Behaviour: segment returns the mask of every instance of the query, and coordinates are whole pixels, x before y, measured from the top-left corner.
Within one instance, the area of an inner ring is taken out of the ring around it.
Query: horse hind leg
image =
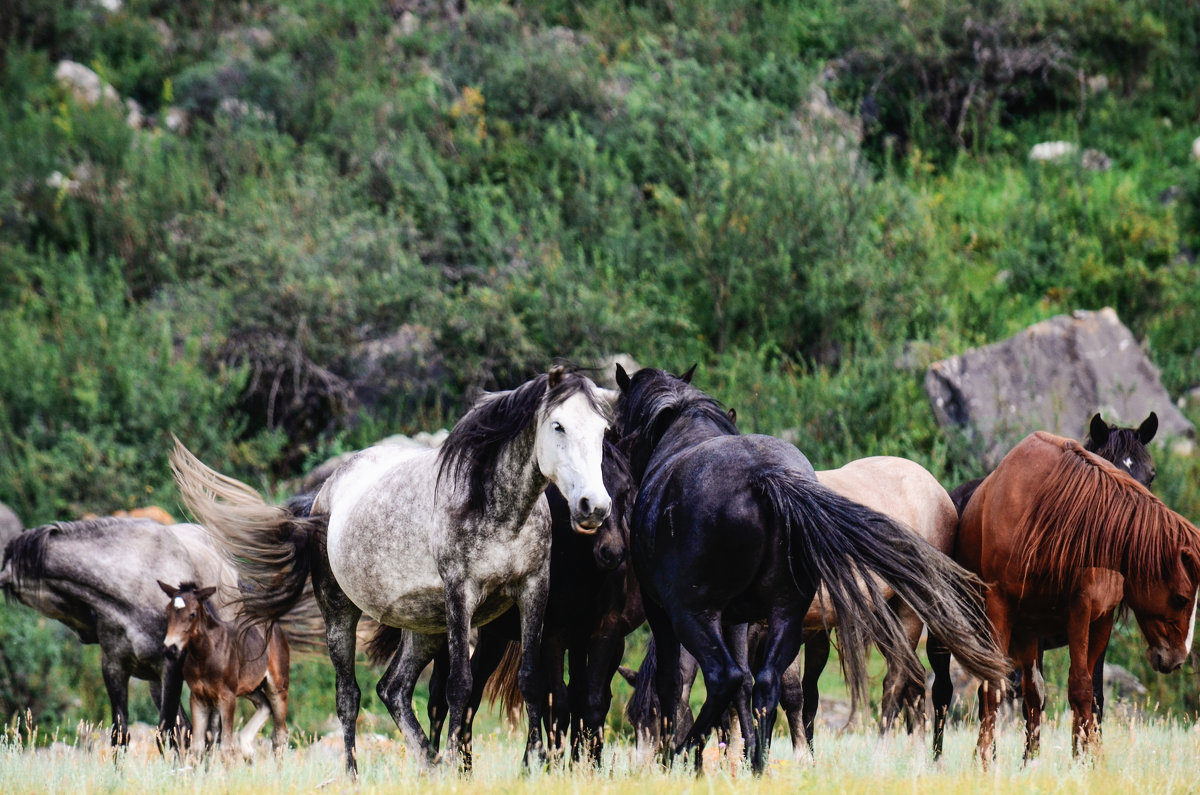
[[[932,753],[934,760],[940,759],[943,751],[945,729],[954,692],[953,682],[950,672],[951,655],[947,647],[936,636],[930,635],[927,640],[927,653],[934,678],[931,690],[933,735]]]
[[[724,640],[720,617],[683,615],[675,626],[680,640],[696,658],[705,679],[706,699],[690,731],[676,750],[677,754],[693,748],[699,761],[706,739],[736,697],[744,682],[745,674],[742,666],[731,652]]]
[[[335,670],[336,706],[343,733],[346,772],[353,776],[357,776],[356,727],[361,695],[355,672],[356,629],[362,611],[354,605],[336,583],[323,556],[314,555],[312,574],[314,593],[326,624],[326,637],[329,656]]]
[[[445,636],[421,634],[405,631],[399,648],[395,653],[377,687],[376,691],[404,736],[410,753],[422,767],[427,767],[434,761],[428,738],[421,727],[412,707],[412,699],[417,679],[425,667],[445,645]]]
[[[802,685],[802,723],[808,746],[810,756],[814,754],[815,718],[819,705],[819,679],[829,659],[831,645],[828,631],[823,630],[810,633],[804,642],[804,656]]]
[[[804,635],[802,622],[805,610],[793,610],[785,606],[774,611],[768,622],[766,648],[763,663],[755,679],[753,691],[753,711],[756,735],[755,754],[752,761],[754,773],[761,775],[765,770],[769,754],[772,731],[781,694],[784,672],[792,664],[800,650]]]
[[[894,666],[889,662],[884,682],[881,706],[880,734],[890,732],[902,710],[905,715],[906,730],[910,735],[918,725],[923,732],[924,722],[925,679],[904,679],[899,666]],[[900,601],[895,610],[910,647],[916,651],[924,626],[919,616],[905,603]]]
[[[784,671],[781,682],[780,703],[788,723],[790,740],[792,744],[794,758],[799,761],[803,753],[807,752],[811,753],[811,748],[805,733],[805,726],[803,716],[804,699],[803,682],[804,661],[807,656],[798,654]]]
[[[245,697],[254,704],[256,709],[237,735],[237,743],[244,759],[248,760],[252,759],[254,752],[254,742],[257,735],[272,713],[265,691],[265,684]]]

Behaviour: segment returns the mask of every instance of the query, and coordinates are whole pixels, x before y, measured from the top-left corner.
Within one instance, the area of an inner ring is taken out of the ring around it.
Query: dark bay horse
[[[996,640],[1021,668],[1026,732],[1025,757],[1029,759],[1038,753],[1044,694],[1038,663],[1038,638],[1065,632],[1071,641],[1068,695],[1073,713],[1073,749],[1086,751],[1097,737],[1093,711],[1092,671],[1110,636],[1115,610],[1122,601],[1133,613],[1149,645],[1148,658],[1154,670],[1164,673],[1178,669],[1190,652],[1194,630],[1197,590],[1200,585],[1200,530],[1153,496],[1148,489],[1104,459],[1083,449],[1077,442],[1038,431],[1015,446],[973,494],[962,516],[956,553],[959,562],[979,575],[987,587],[986,603]],[[994,724],[1003,684],[995,680],[983,699],[978,751],[985,767],[994,748]]]
[[[1116,426],[1105,421],[1099,412],[1089,422],[1089,431],[1083,443],[1084,449],[1107,460],[1149,489],[1157,473],[1148,446],[1157,432],[1158,422],[1157,414],[1151,411],[1137,428]],[[953,687],[949,672],[950,664],[949,653],[933,637],[928,646],[930,663],[935,675],[935,681],[932,700],[934,709],[934,757],[941,756],[945,723],[953,696]],[[1097,723],[1102,722],[1105,699],[1104,684],[1105,647],[1099,654],[1092,672],[1094,712]],[[984,478],[978,478],[961,485],[950,492],[959,516]],[[1042,653],[1047,650],[1068,646],[1068,639],[1064,634],[1040,639],[1037,669],[1042,669]],[[1015,690],[1020,691],[1022,674],[1019,669],[1013,672],[1012,681]]]
[[[513,390],[484,396],[455,426],[439,449],[410,449],[386,444],[361,451],[342,464],[320,489],[308,512],[268,505],[252,488],[210,470],[178,444],[171,459],[186,505],[210,526],[237,566],[247,591],[239,605],[251,620],[270,621],[292,605],[310,576],[326,625],[328,650],[336,672],[337,709],[342,725],[347,771],[356,773],[355,730],[360,694],[354,671],[357,621],[364,612],[384,624],[409,630],[376,688],[416,758],[431,763],[431,746],[411,707],[417,676],[448,641],[450,661],[447,758],[460,761],[464,720],[472,685],[468,643],[471,626],[485,624],[516,603],[520,613],[522,645],[521,686],[530,720],[525,759],[545,760],[541,730],[544,683],[537,653],[548,585],[550,518],[542,493],[553,481],[569,502],[572,523],[584,532],[594,531],[608,515],[611,503],[601,477],[602,444],[614,398],[581,374],[557,367]]]
[[[163,638],[167,627],[157,580],[201,580],[222,586],[214,599],[220,613],[237,592],[236,573],[212,545],[204,528],[191,524],[165,526],[147,519],[101,518],[46,525],[15,535],[5,547],[0,575],[0,587],[9,596],[72,629],[84,644],[100,644],[102,673],[113,717],[112,741],[116,745],[128,744],[128,690],[130,676],[149,681],[152,698],[160,710],[160,729],[168,731],[187,718],[179,708],[181,681],[178,670],[163,657]]]
[[[644,621],[639,591],[630,566],[625,565],[628,546],[628,522],[634,494],[627,463],[614,444],[606,440],[602,467],[605,486],[613,501],[613,509],[593,537],[575,531],[567,502],[553,485],[545,491],[552,519],[548,598],[541,639],[543,668],[547,672],[549,704],[544,705],[548,743],[555,754],[563,752],[569,728],[571,755],[575,762],[585,755],[597,766],[602,758],[604,725],[612,699],[611,682],[623,654],[625,637]],[[473,685],[463,735],[469,749],[472,721],[485,695],[485,683],[510,714],[521,707],[518,680],[520,627],[518,611],[513,609],[479,629],[471,660]],[[436,657],[430,683],[429,707],[431,743],[436,750],[446,711],[445,689],[448,658],[444,650]],[[388,661],[400,642],[402,630],[380,626],[369,646],[369,657],[378,664]],[[569,661],[569,685],[566,680],[565,659]]]
[[[942,638],[952,638],[964,665],[989,681],[1003,678],[1008,667],[991,641],[975,578],[894,520],[820,486],[809,462],[793,445],[766,435],[742,435],[718,403],[682,378],[647,368],[630,376],[618,366],[618,428],[639,490],[631,526],[631,555],[659,653],[656,682],[660,703],[671,704],[678,698],[681,644],[699,661],[708,695],[689,733],[679,745],[667,741],[664,761],[689,748],[698,750],[732,702],[746,731],[746,750],[756,773],[764,770],[784,671],[800,651],[805,616],[820,585],[838,616],[842,660],[855,705],[866,688],[865,657],[867,643],[873,640],[907,678],[923,677],[923,671],[873,574],[892,587]],[[727,643],[724,630],[731,625],[761,621],[768,626],[764,659],[753,679],[741,653]],[[663,710],[661,738],[674,736],[674,710]]]

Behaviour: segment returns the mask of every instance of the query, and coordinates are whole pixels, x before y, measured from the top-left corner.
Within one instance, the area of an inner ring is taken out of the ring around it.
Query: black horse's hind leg
[[[112,659],[110,655],[102,651],[101,663],[103,680],[109,697],[113,721],[111,740],[113,746],[127,747],[130,738],[128,724],[128,684],[130,673],[121,661]]]
[[[810,634],[804,642],[804,662],[802,686],[802,720],[810,754],[814,753],[814,740],[815,718],[819,705],[819,695],[818,680],[828,661],[830,653],[830,638],[827,631],[817,631]]]
[[[752,760],[756,753],[758,739],[754,730],[755,724],[751,706],[752,702],[754,680],[750,668],[748,656],[749,652],[747,640],[748,624],[737,624],[726,628],[725,637],[742,672],[742,685],[734,696],[734,707],[736,711],[743,743],[743,757]]]
[[[805,732],[804,713],[804,685],[803,678],[804,664],[807,659],[807,652],[803,655],[797,655],[789,665],[783,674],[779,705],[783,708],[789,727],[789,732],[795,757],[799,759],[802,751],[811,752],[811,747]]]
[[[566,678],[566,648],[562,637],[542,637],[542,665],[548,692],[548,702],[546,708],[546,742],[553,756],[560,756],[564,753],[567,735],[571,720],[571,697]],[[577,676],[582,680],[586,660],[582,658],[571,661],[572,681]]]
[[[313,554],[312,577],[314,593],[326,625],[326,637],[329,656],[335,670],[337,713],[342,726],[347,773],[357,776],[356,741],[356,722],[359,710],[361,694],[354,669],[357,624],[362,612],[340,589],[329,570],[323,549],[320,555]]]
[[[668,768],[672,765],[675,752],[675,737],[677,714],[680,708],[680,643],[674,632],[670,619],[655,603],[647,602],[645,606],[646,617],[654,636],[656,662],[654,686],[659,700],[659,729],[657,754],[661,763]]]
[[[422,729],[412,707],[412,698],[417,679],[426,666],[446,645],[446,638],[442,635],[426,635],[407,631],[402,634],[402,640],[377,685],[377,693],[404,736],[409,750],[422,765],[428,765],[432,758],[429,740]]]
[[[790,605],[777,608],[769,618],[764,662],[755,679],[753,694],[753,707],[757,738],[755,755],[752,760],[754,773],[760,774],[764,772],[769,754],[771,735],[779,702],[784,672],[799,652],[804,635],[802,622],[807,604],[811,599],[803,602],[805,609],[797,609]]]
[[[948,648],[935,636],[929,635],[927,641],[927,654],[934,677],[931,693],[931,698],[933,705],[933,732],[932,755],[935,760],[939,759],[943,752],[944,735],[954,688],[950,673],[951,656]]]
[[[449,674],[449,656],[448,647],[444,645],[434,657],[432,673],[429,682],[427,713],[429,721],[429,730],[428,737],[431,753],[436,755],[440,748],[441,733],[445,722],[448,709],[448,703],[446,695],[446,681]]]
[[[463,758],[462,762],[464,769],[470,769],[472,765],[473,720],[478,713],[487,681],[496,670],[507,650],[509,641],[494,636],[486,632],[481,632],[477,643],[471,657],[472,687],[464,719],[463,734]]]
[[[675,626],[679,639],[697,660],[705,679],[706,699],[690,731],[675,751],[680,753],[687,749],[696,749],[698,756],[706,739],[738,694],[745,680],[744,670],[726,644],[720,617],[714,614],[702,615],[681,614]],[[659,659],[660,673],[666,660]]]

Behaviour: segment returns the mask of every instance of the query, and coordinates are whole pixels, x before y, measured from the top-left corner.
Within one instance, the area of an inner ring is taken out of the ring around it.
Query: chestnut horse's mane
[[[1200,530],[1162,502],[1136,480],[1104,462],[1073,441],[1038,432],[1037,437],[1062,449],[1052,472],[1044,478],[1014,532],[1017,538],[1026,538],[1022,563],[1027,576],[1034,576],[1062,585],[1069,585],[1084,567],[1109,568],[1139,579],[1165,580],[1173,574],[1181,547],[1190,546],[1200,549]]]

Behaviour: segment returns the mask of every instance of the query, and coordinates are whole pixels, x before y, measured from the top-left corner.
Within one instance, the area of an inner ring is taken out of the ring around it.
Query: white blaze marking
[[[173,604],[176,609],[184,609],[186,605],[185,600],[181,597],[178,596],[174,598]]]
[[[1193,609],[1189,625],[1188,633],[1185,641],[1186,653],[1190,654],[1192,648],[1195,632],[1195,625],[1197,613],[1197,601],[1194,597],[1193,604]],[[1200,597],[1200,588],[1198,588],[1197,597]]]
[[[1132,459],[1127,457],[1123,462],[1124,467],[1127,471],[1131,471],[1132,467]]]

